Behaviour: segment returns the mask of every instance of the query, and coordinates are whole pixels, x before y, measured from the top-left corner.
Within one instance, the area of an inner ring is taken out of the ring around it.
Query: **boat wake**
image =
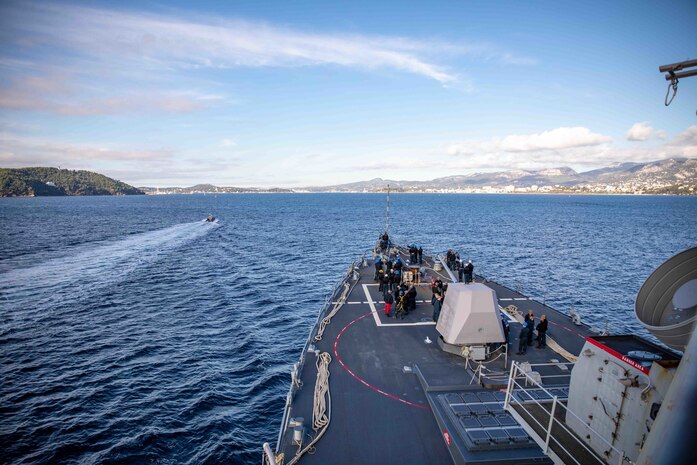
[[[155,262],[175,249],[206,234],[220,226],[216,223],[198,221],[193,223],[184,223],[167,228],[134,235],[114,241],[97,244],[93,243],[83,244],[74,248],[67,254],[60,256],[47,257],[40,254],[22,258],[14,263],[5,263],[3,267],[9,271],[0,272],[0,304],[4,307],[19,309],[36,308],[49,308],[54,304],[63,303],[67,300],[78,300],[93,294],[95,290],[124,281],[135,271]]]

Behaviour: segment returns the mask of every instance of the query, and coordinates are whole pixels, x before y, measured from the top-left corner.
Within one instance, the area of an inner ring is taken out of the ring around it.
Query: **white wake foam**
[[[84,244],[73,249],[66,255],[52,258],[28,267],[19,267],[0,274],[0,305],[41,307],[59,299],[79,299],[95,289],[122,281],[132,272],[157,260],[174,249],[205,234],[220,226],[216,223],[197,222],[180,224],[167,228],[134,235],[111,242],[99,244]],[[31,258],[23,257],[22,263],[32,262]]]

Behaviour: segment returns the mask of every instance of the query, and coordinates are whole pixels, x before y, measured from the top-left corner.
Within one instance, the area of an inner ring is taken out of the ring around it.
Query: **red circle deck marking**
[[[343,327],[337,336],[334,343],[334,353],[337,360],[344,370],[345,370],[354,378],[367,387],[387,397],[398,401],[413,407],[423,409],[428,409],[431,407],[416,404],[386,392],[370,384],[351,371],[344,363],[341,359],[338,353],[337,348],[339,340],[342,335],[350,326],[373,313],[369,312],[349,322],[345,327]]]

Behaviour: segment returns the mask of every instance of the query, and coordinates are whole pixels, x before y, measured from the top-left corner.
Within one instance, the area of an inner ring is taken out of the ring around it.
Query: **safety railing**
[[[340,295],[340,291],[344,284],[352,279],[355,271],[365,262],[366,256],[372,252],[372,250],[367,250],[350,265],[346,273],[341,279],[337,281],[332,290],[328,293],[313,325],[309,336],[304,346],[299,360],[295,363],[291,374],[292,380],[291,385],[287,394],[281,425],[278,436],[275,450],[279,452],[282,446],[283,434],[286,429],[294,396],[298,386],[299,375],[303,370],[309,348],[312,343],[312,337],[319,325],[319,323],[332,305],[335,296]]]
[[[521,363],[512,362],[504,404],[504,408],[514,416],[534,439],[543,450],[545,454],[559,456],[550,442],[553,442],[575,465],[590,465],[587,459],[582,462],[574,457],[571,447],[579,447],[587,451],[586,458],[591,457],[596,463],[605,465],[609,462],[602,458],[586,443],[582,440],[561,420],[556,416],[559,411],[563,411],[565,415],[558,415],[563,418],[575,417],[582,424],[586,422],[569,409],[557,396],[539,383],[537,377],[531,374],[533,368],[544,366],[558,366],[560,363],[527,364],[524,370]],[[586,429],[589,438],[595,437],[607,446],[606,456],[611,457],[609,451],[613,451],[617,458],[616,464],[634,464],[623,451],[616,448],[599,433],[590,427]],[[530,419],[538,426],[537,430],[512,407],[518,403],[524,411],[527,406],[533,405],[550,417],[546,424],[528,411],[526,417]],[[531,395],[523,395],[526,391],[531,389],[541,390],[545,393],[546,401],[542,401]],[[553,430],[557,427],[566,432],[567,446],[554,435]],[[571,376],[569,375],[552,375],[543,377],[547,379],[556,376]],[[563,365],[573,365],[568,362]]]

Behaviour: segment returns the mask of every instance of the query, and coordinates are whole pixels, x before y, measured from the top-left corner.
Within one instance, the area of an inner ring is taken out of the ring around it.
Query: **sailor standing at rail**
[[[465,266],[465,270],[464,275],[466,285],[467,284],[471,283],[473,278],[473,271],[474,267],[470,259],[468,262]]]

